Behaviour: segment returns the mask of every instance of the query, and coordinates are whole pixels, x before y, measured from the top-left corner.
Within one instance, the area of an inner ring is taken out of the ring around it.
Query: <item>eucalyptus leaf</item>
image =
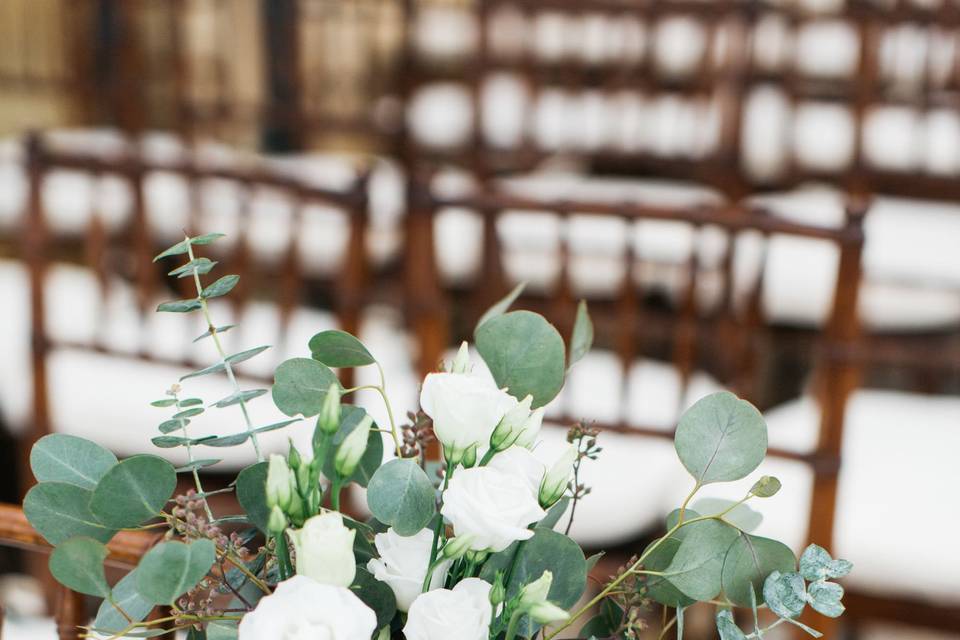
[[[233,365],[242,363],[252,358],[270,348],[269,345],[265,345],[227,356],[225,360],[206,368],[185,375],[180,378],[181,382],[187,379],[203,376],[224,371],[226,367],[225,362]]]
[[[690,531],[689,525],[676,531],[666,539],[653,541],[644,551],[644,569],[656,572],[664,572],[671,563],[682,541]],[[647,576],[647,590],[651,598],[663,605],[676,608],[693,604],[695,600],[687,596],[671,583],[667,576]],[[679,510],[675,510],[667,517],[667,524],[668,530],[673,529],[679,520]],[[684,513],[685,521],[700,516],[694,509],[686,509]]]
[[[781,483],[778,478],[771,476],[763,476],[753,485],[750,491],[750,494],[761,498],[766,498],[774,496],[781,488]]]
[[[544,406],[554,398],[562,387],[565,371],[564,343],[559,333],[547,320],[538,314],[527,311],[515,311],[486,320],[478,329],[476,335],[476,347],[490,370],[499,388],[507,388],[508,393],[518,399],[523,399],[527,394],[532,395],[534,408]]]
[[[227,275],[220,278],[213,283],[202,290],[200,297],[204,299],[208,299],[222,296],[227,294],[236,286],[240,279],[240,275]]]
[[[721,573],[726,552],[738,534],[737,529],[717,520],[702,520],[685,525],[686,534],[681,541],[676,553],[664,572],[670,583],[685,595],[695,600],[710,600],[717,596],[721,589]]]
[[[396,598],[390,586],[378,580],[363,567],[357,567],[356,574],[350,590],[362,600],[377,616],[377,628],[382,628],[390,624],[397,610],[396,605]]]
[[[218,334],[224,333],[237,326],[236,324],[230,324],[219,327],[217,327],[213,330]],[[212,336],[212,332],[209,329],[192,341],[197,342],[205,338]]]
[[[307,358],[294,358],[281,363],[275,371],[275,382],[272,392],[274,403],[285,415],[292,416],[300,414],[307,418],[319,413],[328,390],[332,385],[339,390],[339,382],[329,367],[315,360]]]
[[[220,238],[225,237],[225,234],[219,233],[214,232],[201,235],[196,237],[190,238],[189,242],[193,245],[206,245],[210,244],[216,240]]]
[[[698,499],[693,503],[693,507],[701,513],[710,514],[718,514],[729,509],[723,519],[744,531],[750,532],[756,529],[763,522],[763,515],[746,504],[723,498],[706,497]]]
[[[833,618],[837,618],[844,612],[845,608],[841,601],[844,594],[844,590],[842,586],[836,583],[824,581],[817,581],[811,583],[808,587],[808,600],[812,608],[824,615]]]
[[[141,560],[137,569],[137,590],[145,599],[158,605],[166,605],[173,604],[177,598],[195,586],[204,578],[216,560],[215,546],[212,540],[200,539],[187,544],[177,541],[163,542],[150,549]]]
[[[767,449],[767,428],[762,416],[754,406],[731,393],[722,391],[704,397],[687,410],[680,419],[675,436],[675,448],[683,464],[699,484],[739,480],[755,470],[763,460]]]
[[[778,541],[745,533],[741,533],[731,545],[725,557],[722,572],[722,586],[727,599],[736,605],[746,607],[751,606],[751,587],[758,601],[762,596],[763,582],[774,570],[783,573],[794,571],[796,567],[796,559],[790,548]]]
[[[183,429],[186,426],[190,425],[190,420],[186,419],[182,421],[178,419],[171,419],[163,422],[157,427],[161,433],[166,434]]]
[[[716,613],[716,625],[721,640],[746,640],[746,636],[740,628],[735,623],[732,613],[729,609],[722,609]]]
[[[194,298],[192,299],[187,299],[163,302],[159,304],[156,310],[158,312],[186,313],[203,308],[200,300]]]
[[[198,406],[203,404],[203,400],[199,398],[187,398],[178,402],[177,405],[180,408],[184,408],[194,406]]]
[[[372,364],[377,362],[358,338],[346,332],[337,330],[327,330],[314,335],[308,343],[312,358],[330,367],[354,367]]]
[[[278,430],[290,425],[301,421],[300,417],[299,418],[289,419],[263,426],[253,429],[251,433],[256,434],[264,433]]]
[[[192,407],[177,413],[173,415],[171,419],[176,420],[186,419],[194,417],[202,414],[205,410],[201,407]]]
[[[787,572],[773,571],[765,580],[763,588],[764,601],[774,613],[782,618],[795,618],[801,614],[805,606],[807,597],[805,584],[801,575],[796,572]]]
[[[840,559],[834,560],[825,549],[815,544],[811,544],[804,551],[800,558],[799,569],[802,576],[809,581],[842,578],[849,574],[853,567],[851,562]]]
[[[586,559],[587,567],[588,572],[592,571],[601,558],[606,554],[602,551],[594,554],[590,556]]]
[[[115,584],[111,592],[111,598],[104,600],[100,606],[93,624],[94,628],[102,632],[116,634],[128,627],[129,621],[119,612],[118,607],[133,621],[138,622],[144,620],[154,607],[153,603],[144,598],[136,589],[136,568]]]
[[[212,405],[218,408],[225,408],[243,402],[247,402],[268,393],[268,389],[260,389],[246,390],[234,393],[218,401]]]
[[[199,275],[205,274],[211,271],[218,263],[202,256],[194,259],[179,267],[169,272],[167,276],[174,276],[178,278],[183,278],[192,276],[195,272]]]
[[[50,545],[57,545],[74,536],[86,536],[102,542],[108,542],[117,531],[99,521],[91,511],[89,506],[93,492],[73,484],[58,482],[42,482],[29,490],[24,499],[23,506],[24,514],[31,525]]]
[[[381,466],[374,474],[369,483],[367,493],[367,501],[371,512],[378,520],[391,526],[400,536],[411,536],[425,527],[435,515],[434,488],[426,474],[417,463],[410,459],[394,459]]]
[[[475,326],[474,335],[486,321],[504,314],[520,295],[526,286],[527,282],[521,282],[514,287],[509,293],[489,308],[481,317]]]
[[[207,446],[221,448],[243,445],[250,437],[250,432],[241,432],[241,433],[225,436],[215,437],[204,441],[200,444]]]
[[[587,574],[586,560],[579,545],[568,537],[552,530],[538,527],[534,531],[534,535],[527,540],[514,543],[501,552],[491,555],[482,568],[480,578],[492,583],[497,571],[503,571],[505,575],[509,574],[509,581],[505,584],[507,600],[516,596],[524,586],[540,578],[545,570],[552,571],[553,579],[546,599],[564,609],[568,609],[576,603],[585,590]],[[519,636],[530,637],[540,626],[524,616],[519,624]]]
[[[73,591],[99,597],[109,597],[111,591],[105,576],[104,562],[109,553],[106,546],[99,541],[88,537],[74,537],[63,542],[54,549],[49,560],[50,572],[56,580]]]
[[[593,343],[594,337],[594,327],[588,311],[586,301],[581,300],[578,306],[570,344],[570,352],[568,368],[572,366],[588,353]]]
[[[108,471],[99,482],[90,500],[90,511],[105,525],[116,528],[136,527],[142,523],[157,516],[176,488],[176,471],[170,463],[160,457],[149,455],[136,455],[120,462]]]
[[[153,258],[153,262],[156,262],[163,258],[175,255],[179,255],[188,253],[189,242],[186,240],[179,242],[165,250]]]
[[[224,620],[214,620],[206,624],[206,640],[237,640],[238,636],[238,624],[236,621]]]
[[[30,464],[35,478],[40,482],[63,482],[75,485],[92,491],[106,472],[118,462],[114,454],[90,440],[66,434],[49,434],[39,439],[32,448],[30,454]]]
[[[567,496],[563,497],[549,509],[546,515],[536,526],[549,529],[553,529],[563,516],[569,504],[571,499]]]
[[[199,459],[188,463],[188,464],[176,469],[178,473],[188,472],[215,465],[222,461],[219,459]]]
[[[359,407],[351,405],[342,405],[338,430],[334,434],[332,440],[332,447],[323,463],[323,474],[328,478],[333,478],[335,473],[334,462],[335,453],[349,434],[355,429],[367,414],[365,410]],[[353,474],[342,483],[355,482],[363,487],[367,487],[371,479],[383,461],[383,440],[379,432],[371,430],[367,442],[367,446]]]
[[[264,461],[250,466],[242,470],[236,479],[236,493],[238,501],[252,524],[262,532],[266,532],[270,511],[266,501],[266,483],[268,463]]]
[[[163,408],[172,406],[177,403],[176,399],[172,398],[166,398],[154,401],[149,404],[154,407]]]

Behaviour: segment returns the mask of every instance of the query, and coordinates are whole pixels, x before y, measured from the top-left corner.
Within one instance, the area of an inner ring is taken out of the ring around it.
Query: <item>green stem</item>
[[[497,453],[493,448],[489,448],[479,462],[477,466],[484,466],[488,464]]]
[[[379,392],[383,400],[387,412],[390,425],[391,435],[394,442],[397,458],[402,457],[401,450],[401,446],[391,405],[387,396],[385,382],[385,377],[383,369],[379,362],[375,361],[380,377],[380,385],[374,388]]]
[[[505,635],[505,640],[513,640],[516,634],[517,627],[523,612],[519,608],[512,613]]]
[[[683,522],[686,510],[689,503],[693,497],[702,486],[701,482],[697,480],[694,487],[681,504],[678,522]]]
[[[203,488],[197,468],[195,466],[192,470],[192,474],[198,494],[202,496],[202,501],[208,518],[211,522],[215,519],[206,497],[206,493]],[[192,465],[195,460],[193,453],[192,447],[189,442],[189,435],[187,427],[187,421],[183,418],[179,418],[178,420],[183,435],[188,441],[185,445],[188,458],[188,462]],[[177,393],[173,393],[173,397],[176,402],[175,407],[179,410],[179,397]]]
[[[282,533],[275,537],[277,554],[279,565],[280,575],[281,581],[293,576],[294,572],[290,558],[288,545],[286,539],[285,533]]]
[[[342,489],[340,475],[336,473],[331,485],[331,509],[335,511],[340,511],[340,494]]]
[[[215,327],[212,321],[206,299],[201,296],[203,289],[199,276],[198,270],[194,267],[193,276],[203,315],[214,343],[223,363],[227,376],[239,398],[239,405],[244,418],[246,429],[250,434],[250,438],[255,450],[258,461],[262,462],[264,458],[245,402],[241,394],[241,389],[230,363],[227,359],[227,355],[221,343]],[[190,261],[195,260],[189,237],[185,238]]]

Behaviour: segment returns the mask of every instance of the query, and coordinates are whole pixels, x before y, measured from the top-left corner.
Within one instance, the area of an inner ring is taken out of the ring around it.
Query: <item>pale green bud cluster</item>
[[[518,604],[519,610],[524,611],[537,623],[544,624],[565,620],[569,617],[569,613],[547,600],[553,577],[551,571],[544,571],[540,578],[535,581],[524,586],[520,594]]]

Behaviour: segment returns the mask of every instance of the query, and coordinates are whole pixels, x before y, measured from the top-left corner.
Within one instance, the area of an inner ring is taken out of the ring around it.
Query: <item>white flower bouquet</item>
[[[191,640],[388,640],[473,640],[570,637],[636,638],[654,602],[674,611],[665,625],[683,634],[684,610],[695,602],[713,602],[722,640],[760,638],[769,627],[789,622],[818,635],[796,619],[807,605],[828,616],[841,614],[843,589],[832,580],[847,574],[851,565],[812,545],[798,561],[786,545],[744,531],[725,516],[747,500],[770,498],[780,488],[776,478],[762,476],[744,498],[706,515],[686,507],[703,485],[742,479],[754,471],[767,453],[766,425],[756,408],[729,393],[704,397],[681,417],[675,436],[678,457],[694,479],[689,498],[666,518],[667,531],[593,594],[586,594],[587,574],[600,555],[587,558],[576,542],[553,528],[589,491],[573,479],[581,464],[598,458],[597,432],[580,424],[570,430],[568,449],[548,466],[533,455],[547,404],[560,392],[567,370],[592,346],[593,328],[584,304],[578,310],[569,351],[559,333],[540,314],[508,310],[516,292],[490,309],[476,326],[475,345],[491,376],[472,367],[466,343],[446,370],[428,374],[421,387],[420,410],[401,433],[387,398],[382,369],[379,384],[345,389],[333,369],[381,365],[356,337],[341,331],[321,331],[306,344],[311,357],[289,359],[277,368],[271,399],[291,419],[261,427],[252,424],[246,406],[268,390],[239,388],[234,368],[267,347],[227,355],[218,336],[231,328],[214,324],[207,301],[228,294],[239,278],[227,275],[204,287],[201,280],[217,263],[194,254],[219,234],[186,238],[157,257],[187,256],[169,275],[194,280],[196,297],[160,304],[159,312],[202,313],[208,329],[198,340],[212,340],[221,356],[218,362],[182,377],[155,406],[173,412],[158,428],[156,447],[184,447],[190,463],[178,469],[158,455],[138,455],[122,460],[93,442],[61,434],[47,435],[34,446],[30,463],[38,482],[25,497],[24,510],[32,525],[55,547],[49,562],[54,577],[69,588],[104,600],[88,632],[106,637],[149,636],[172,630],[187,630]],[[214,514],[198,472],[218,461],[196,455],[204,448],[250,446],[257,459],[230,485],[242,513]],[[105,576],[106,543],[121,529],[164,528],[168,533],[129,574],[111,587]],[[263,457],[257,435],[315,417],[311,450]],[[237,412],[245,428],[234,435],[191,438],[189,425],[210,407]],[[209,403],[184,393],[193,377],[225,374],[235,386],[232,395]],[[375,389],[386,404],[389,425],[377,425],[365,410],[347,402],[360,388]],[[341,512],[341,494],[351,483],[365,488],[371,518],[363,523]],[[755,628],[747,634],[735,624],[731,608],[752,610]],[[427,446],[434,436],[443,451],[439,467],[427,462]],[[180,473],[196,485],[185,495],[175,495]],[[762,628],[757,610],[770,609],[777,618]],[[172,615],[146,619],[155,606],[171,607]],[[385,441],[395,455],[384,456]]]

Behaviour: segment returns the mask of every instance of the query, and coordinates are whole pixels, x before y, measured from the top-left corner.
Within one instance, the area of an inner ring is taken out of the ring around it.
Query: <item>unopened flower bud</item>
[[[337,473],[344,478],[351,476],[355,470],[367,447],[369,435],[373,422],[372,416],[365,415],[339,446],[336,453],[334,462]]]
[[[533,398],[528,394],[523,400],[518,403],[503,416],[490,438],[490,447],[496,451],[502,451],[513,445],[521,434],[525,423],[531,415],[530,410]]]
[[[282,455],[272,454],[269,459],[266,487],[266,502],[271,508],[279,506],[282,510],[286,510],[290,504],[292,496],[292,475],[286,461]]]
[[[463,534],[451,539],[446,542],[441,551],[441,555],[448,560],[455,560],[460,558],[468,552],[475,536],[468,534]]]
[[[467,373],[470,368],[468,343],[464,340],[460,347],[452,365],[451,373]]]
[[[531,619],[540,624],[548,624],[568,619],[570,615],[564,610],[551,602],[545,601],[528,606],[527,612]]]
[[[461,462],[465,468],[471,468],[476,465],[477,459],[478,444],[475,443],[464,451]]]
[[[341,403],[340,390],[334,386],[330,386],[326,392],[318,419],[318,428],[324,433],[330,435],[336,433],[340,423],[340,407]]]
[[[564,494],[573,474],[573,465],[579,454],[577,446],[570,444],[546,473],[541,483],[538,497],[541,507],[548,508],[557,502]]]
[[[546,601],[553,579],[552,572],[545,570],[541,576],[533,582],[529,583],[522,588],[520,595],[520,606],[528,606]]]
[[[476,564],[480,564],[484,562],[490,555],[488,551],[484,550],[476,550],[472,549],[468,550],[465,556],[469,562]]]
[[[503,571],[497,571],[494,582],[490,590],[489,597],[489,601],[495,608],[506,599],[506,591],[503,582]]]
[[[267,527],[269,533],[275,537],[283,534],[288,525],[288,522],[283,512],[279,506],[273,506],[270,513]]]
[[[287,457],[288,465],[292,470],[296,471],[300,467],[302,460],[299,452],[294,445],[292,439],[291,439],[289,443],[289,451]]]
[[[544,416],[545,409],[541,407],[532,412],[522,426],[519,434],[515,442],[515,444],[528,449],[532,448],[541,429]]]

